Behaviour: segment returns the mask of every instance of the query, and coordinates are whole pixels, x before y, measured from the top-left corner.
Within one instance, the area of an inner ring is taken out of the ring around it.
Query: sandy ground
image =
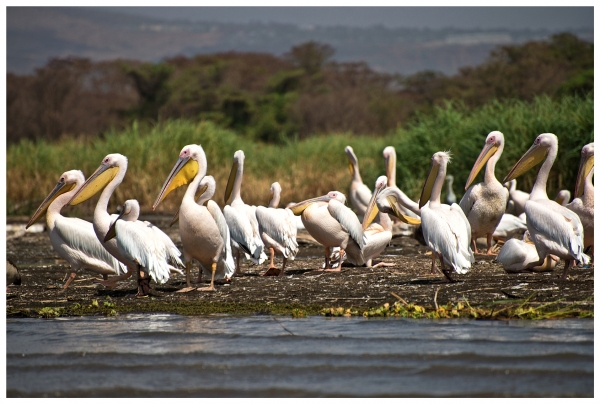
[[[161,285],[151,282],[150,299],[136,299],[137,283],[133,280],[125,281],[115,289],[108,289],[92,282],[96,275],[83,271],[67,290],[62,290],[63,280],[70,267],[53,250],[46,232],[24,232],[24,225],[28,218],[14,217],[7,219],[7,256],[19,269],[22,279],[21,285],[10,285],[7,291],[7,316],[37,316],[40,309],[47,307],[71,308],[70,313],[88,314],[114,312],[168,312],[184,314],[212,313],[223,312],[237,314],[268,312],[287,313],[297,307],[313,314],[322,308],[335,307],[366,309],[397,301],[399,297],[407,302],[429,307],[465,300],[472,305],[483,305],[498,301],[515,302],[531,297],[528,303],[534,304],[561,301],[562,306],[577,302],[578,307],[593,310],[594,268],[573,267],[567,281],[558,280],[563,268],[561,263],[552,273],[507,274],[490,256],[477,255],[475,264],[470,272],[464,275],[454,274],[455,283],[444,283],[442,274],[431,274],[431,256],[427,248],[411,237],[395,237],[379,259],[393,264],[392,267],[371,268],[345,266],[340,274],[318,271],[324,261],[323,250],[305,231],[299,234],[300,252],[295,261],[289,263],[284,277],[260,277],[268,266],[268,261],[260,266],[242,261],[243,276],[237,276],[229,283],[219,282],[216,286],[217,292],[201,292],[175,293],[185,286],[185,276],[175,275],[165,284]],[[153,216],[142,218],[151,221],[165,231],[180,249],[181,245],[177,227],[167,228],[170,217]],[[194,266],[191,277],[196,280],[198,268]],[[281,265],[281,258],[276,258],[276,265]],[[77,307],[91,310],[76,311]]]

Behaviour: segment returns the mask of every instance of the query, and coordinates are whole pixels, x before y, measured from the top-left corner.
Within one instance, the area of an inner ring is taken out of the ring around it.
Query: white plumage
[[[357,215],[362,217],[366,210],[372,195],[371,190],[363,182],[359,171],[358,160],[351,146],[346,146],[345,151],[349,161],[349,167],[352,178],[349,195],[351,203]]]
[[[273,273],[277,273],[281,277],[284,273],[285,266],[288,259],[294,260],[299,248],[298,244],[296,240],[297,231],[294,214],[288,209],[277,208],[280,198],[281,188],[280,183],[276,182],[271,185],[271,190],[272,198],[268,207],[260,206],[256,207],[256,216],[259,226],[259,232],[266,248],[270,249],[270,265],[268,270],[262,275],[267,275]],[[276,253],[283,256],[283,265],[280,271],[275,271],[274,260],[274,254]]]
[[[575,198],[566,207],[576,213],[579,217],[582,223],[584,230],[584,246],[586,249],[590,247],[592,252],[594,251],[593,247],[594,243],[594,186],[592,182],[592,178],[594,174],[594,142],[583,146],[581,153],[581,162],[574,193]]]
[[[539,257],[534,244],[530,241],[528,232],[526,231],[523,236],[522,240],[514,238],[507,241],[502,247],[496,259],[508,273],[515,273],[532,271],[535,272],[541,272],[552,271],[557,264],[558,258],[550,255],[546,258],[542,264],[528,269],[529,264],[539,261]]]
[[[493,238],[497,241],[506,241],[512,238],[516,237],[520,238],[527,229],[526,222],[522,220],[518,217],[508,213],[505,213],[502,217],[496,229],[493,234]]]
[[[111,255],[102,245],[96,236],[92,223],[76,218],[62,216],[60,211],[81,187],[85,180],[82,172],[78,170],[71,170],[62,174],[54,190],[48,195],[34,214],[26,227],[30,227],[34,223],[45,213],[48,232],[52,246],[57,253],[71,265],[72,271],[69,278],[63,288],[67,288],[80,270],[85,269],[104,276],[111,275],[117,275],[126,272],[126,267]]]

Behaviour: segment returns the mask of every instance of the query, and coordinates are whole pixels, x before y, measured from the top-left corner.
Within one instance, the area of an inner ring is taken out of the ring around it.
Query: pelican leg
[[[284,270],[287,262],[287,258],[284,257],[283,260],[283,264],[281,270],[278,275],[280,277],[282,277],[284,274]]]
[[[67,289],[68,287],[71,283],[76,277],[77,273],[75,272],[71,272],[69,276],[67,281],[66,282],[63,287],[63,289]]]
[[[107,288],[112,289],[116,287],[117,287],[117,282],[120,281],[130,278],[132,276],[133,272],[129,267],[128,270],[125,274],[106,278],[108,279],[101,280],[97,279],[93,280],[93,283],[102,285]]]
[[[195,290],[195,288],[191,286],[190,278],[191,266],[191,259],[190,261],[186,262],[186,275],[187,287],[176,291],[176,293],[183,293]],[[200,273],[202,273],[202,268],[200,268]]]
[[[270,265],[266,272],[263,273],[262,276],[280,276],[282,271],[281,271],[275,267],[274,262],[274,258],[275,252],[273,248],[269,248],[270,252]]]
[[[330,269],[330,247],[325,247],[325,265],[324,269]]]
[[[215,287],[214,286],[214,281],[215,275],[217,268],[217,264],[218,263],[214,262],[212,264],[212,273],[211,282],[209,287],[201,288],[196,289],[199,291],[216,291]]]
[[[236,268],[235,273],[241,276],[244,275],[244,274],[241,269],[240,264],[240,252],[241,251],[237,250],[236,255]]]
[[[431,274],[435,274],[437,273],[435,264],[436,260],[436,253],[432,251],[432,261]]]
[[[137,282],[138,280],[138,292],[136,296],[136,297],[141,298],[149,297],[148,296],[149,290],[150,290],[149,286],[150,278],[148,273],[142,270],[142,266],[138,264],[138,274],[137,272],[138,277]]]
[[[109,278],[107,274],[103,274],[103,280],[108,280]]]
[[[568,259],[565,259],[564,261],[565,265],[563,273],[560,279],[563,280],[567,280],[568,278],[568,272],[572,264],[572,260]]]
[[[488,233],[487,236],[487,250],[486,254],[489,255],[497,255],[492,252],[493,248],[492,244],[493,240],[492,233]]]
[[[341,247],[340,249],[340,257],[339,266],[338,266],[335,268],[328,268],[323,271],[332,272],[341,272],[342,267],[343,259],[345,252]]]
[[[472,238],[473,250],[474,254],[479,254],[476,243],[476,238],[472,236]]]
[[[446,282],[454,282],[450,275],[450,270],[447,270],[445,267],[442,255],[440,253],[439,257],[441,265],[441,270],[444,275],[446,278]]]

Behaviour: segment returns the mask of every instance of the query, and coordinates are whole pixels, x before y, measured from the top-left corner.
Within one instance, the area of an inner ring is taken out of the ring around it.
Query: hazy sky
[[[176,19],[196,21],[210,21],[243,23],[251,21],[289,23],[303,26],[312,25],[329,25],[370,26],[380,24],[389,27],[434,28],[454,27],[461,28],[483,28],[542,29],[550,26],[553,30],[562,29],[577,29],[582,28],[593,29],[593,7],[106,7],[110,10],[164,19]]]

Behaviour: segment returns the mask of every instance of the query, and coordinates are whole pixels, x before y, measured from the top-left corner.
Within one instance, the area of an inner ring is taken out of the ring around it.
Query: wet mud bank
[[[217,282],[216,292],[199,292],[177,293],[185,284],[185,276],[173,275],[168,282],[162,285],[151,282],[150,298],[136,299],[137,283],[129,279],[112,290],[93,283],[95,274],[83,271],[66,291],[61,288],[70,266],[53,250],[46,232],[24,232],[27,217],[7,219],[7,258],[17,266],[21,275],[21,285],[9,285],[6,295],[6,316],[50,317],[80,315],[117,315],[125,313],[161,312],[187,315],[208,314],[275,314],[300,316],[311,315],[371,315],[375,316],[398,315],[413,317],[536,318],[571,317],[593,317],[594,268],[572,267],[568,281],[561,281],[562,263],[551,273],[508,274],[489,256],[477,254],[475,264],[470,272],[464,275],[454,274],[455,283],[444,283],[443,274],[431,274],[431,255],[426,247],[409,237],[395,237],[379,259],[394,266],[375,268],[344,266],[340,273],[318,271],[324,261],[322,248],[304,231],[299,234],[300,252],[295,261],[289,262],[284,277],[267,277],[259,276],[269,267],[267,262],[259,266],[242,261],[243,276],[235,276],[230,283]],[[166,232],[181,250],[181,243],[177,228],[168,228],[170,217],[155,216],[143,218],[153,222]],[[198,269],[194,264],[191,279],[197,279]],[[276,265],[281,265],[281,259],[276,258]]]

